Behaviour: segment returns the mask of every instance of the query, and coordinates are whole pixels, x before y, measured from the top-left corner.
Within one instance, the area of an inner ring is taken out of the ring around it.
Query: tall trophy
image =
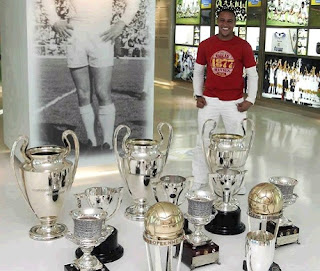
[[[279,228],[275,244],[276,248],[280,246],[289,244],[298,243],[299,245],[299,227],[295,226],[292,221],[283,215],[280,219],[279,224]],[[284,202],[283,207],[284,209],[289,206],[295,203],[298,196],[297,194],[293,193],[294,188],[298,182],[297,180],[289,177],[280,176],[270,177],[269,182],[275,185],[279,188],[282,193]],[[276,223],[274,221],[270,221],[267,226],[267,230],[274,233]]]
[[[234,197],[239,191],[243,185],[246,171],[242,169],[246,162],[250,150],[252,146],[255,134],[255,130],[253,121],[249,119],[242,120],[241,125],[243,131],[243,135],[238,134],[216,133],[214,131],[216,127],[216,122],[209,118],[204,124],[202,130],[202,145],[208,168],[210,173],[209,178],[209,182],[219,198],[214,206],[218,212],[214,219],[205,227],[208,231],[216,234],[227,235],[233,235],[242,233],[245,229],[245,225],[241,221],[241,210],[237,202]]]
[[[186,239],[184,242],[184,249],[182,257],[182,262],[184,263],[192,269],[205,265],[215,263],[219,264],[219,246],[212,241],[203,231],[204,225],[208,224],[216,215],[216,211],[212,213],[212,207],[214,199],[214,196],[212,192],[203,188],[203,189],[188,192],[186,196],[188,203],[188,210],[185,217],[190,223],[194,225],[194,231],[190,234],[186,235]]]
[[[122,201],[123,191],[123,187],[112,188],[110,187],[92,187],[86,189],[83,193],[75,194],[76,198],[77,198],[78,208],[83,208],[84,205],[88,205],[93,208],[102,208],[107,214],[105,220],[105,222],[111,219],[115,214],[119,208]],[[96,256],[102,263],[112,262],[119,259],[123,256],[124,251],[122,246],[118,244],[118,233],[117,229],[103,222],[102,227],[102,232],[111,232],[107,239],[98,246],[94,248],[92,254]],[[81,257],[83,253],[79,247],[76,251],[77,258]]]
[[[281,191],[274,185],[270,183],[261,183],[252,188],[248,196],[248,217],[249,231],[246,237],[245,249],[246,259],[243,264],[243,270],[252,271],[281,271],[280,267],[275,263],[273,262],[275,249],[275,242],[279,226],[279,220],[282,216],[283,200]],[[276,221],[275,235],[267,231],[267,222],[272,220]],[[251,230],[254,226],[258,227],[255,230]],[[249,219],[253,217],[253,220]]]
[[[184,220],[183,214],[177,206],[168,202],[158,202],[149,208],[145,215],[144,224],[145,229],[143,235],[146,246],[148,265],[148,271],[180,271],[181,259],[183,248],[184,232],[183,228]],[[179,255],[175,260],[173,256],[173,246],[175,246],[180,245]],[[165,262],[165,268],[162,263],[162,262]]]
[[[20,136],[14,143],[11,150],[10,163],[15,174],[18,185],[26,201],[34,213],[40,221],[40,225],[35,226],[30,229],[29,235],[32,239],[43,241],[51,240],[62,237],[67,232],[67,227],[63,224],[56,222],[63,205],[65,197],[67,196],[73,182],[77,167],[79,158],[79,144],[76,134],[70,130],[63,131],[62,137],[65,147],[52,145],[35,147],[27,149],[30,139],[26,136]],[[75,157],[73,163],[67,159],[71,151],[71,144],[68,138],[69,134],[72,137],[75,148]],[[24,161],[19,163],[15,156],[18,145],[21,145],[20,152]]]
[[[160,137],[160,141],[153,139],[137,139],[135,138],[129,139],[131,132],[130,128],[125,125],[120,125],[115,129],[113,142],[119,170],[122,177],[125,182],[130,194],[134,200],[134,204],[128,207],[125,212],[125,216],[129,219],[136,221],[143,221],[145,213],[146,213],[149,207],[148,200],[152,200],[152,187],[158,180],[166,163],[172,139],[172,128],[170,124],[162,122],[158,124],[157,129]],[[122,143],[122,154],[118,150],[118,134],[123,128],[127,131],[123,138]],[[163,126],[168,126],[168,137],[165,144],[163,133]]]
[[[102,226],[106,218],[106,212],[99,208],[87,208],[83,209],[77,209],[70,212],[74,222],[74,233],[68,232],[65,237],[80,247],[83,253],[83,255],[78,259],[74,260],[74,264],[69,264],[64,266],[64,271],[97,271],[95,270],[104,271],[108,270],[95,256],[91,254],[95,246],[97,246],[101,243],[108,237],[111,232],[105,231],[102,230]]]

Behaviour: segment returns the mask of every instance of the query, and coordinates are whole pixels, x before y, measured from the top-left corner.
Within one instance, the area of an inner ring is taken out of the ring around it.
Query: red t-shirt
[[[222,100],[228,101],[231,100],[236,100],[243,97],[243,89],[244,85],[243,74],[243,68],[249,68],[255,66],[256,64],[251,46],[248,42],[236,36],[234,36],[231,40],[225,41],[219,39],[217,35],[209,38],[199,44],[196,62],[202,65],[207,65],[207,76],[205,84],[205,90],[203,94],[210,97],[216,97]]]

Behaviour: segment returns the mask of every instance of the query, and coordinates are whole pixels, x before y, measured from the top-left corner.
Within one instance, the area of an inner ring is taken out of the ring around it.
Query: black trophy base
[[[275,248],[285,245],[293,244],[295,243],[300,244],[299,241],[299,229],[297,226],[291,225],[289,226],[280,226],[278,232],[275,245],[277,247]],[[274,234],[276,223],[272,221],[268,221],[270,222],[267,222],[267,231],[272,233]]]
[[[115,261],[119,259],[123,256],[124,250],[122,246],[118,244],[117,237],[118,230],[115,227],[111,235],[103,242],[98,246],[94,248],[94,249],[91,254],[96,256],[99,260],[99,261],[103,263],[107,263]],[[75,253],[76,257],[79,258],[83,255],[83,253],[80,248],[78,248]]]
[[[233,235],[240,234],[245,231],[245,227],[244,223],[241,222],[241,210],[239,207],[234,211],[227,212],[219,211],[218,209],[218,212],[214,219],[208,224],[205,227],[206,230],[212,233],[220,235]]]
[[[72,264],[69,264],[64,266],[64,271],[80,271],[80,269],[79,269]],[[98,271],[110,271],[104,264],[103,266],[101,269],[95,270]]]
[[[186,241],[185,240],[183,244],[182,261],[183,263],[190,267],[191,271],[192,270],[198,267],[215,263],[220,265],[219,258],[219,246],[213,242],[211,242],[205,245],[199,246],[194,246]]]
[[[279,265],[273,262],[269,269],[267,270],[270,271],[281,271],[281,269]],[[247,267],[246,260],[244,260],[243,263],[243,270],[246,271],[247,271]]]

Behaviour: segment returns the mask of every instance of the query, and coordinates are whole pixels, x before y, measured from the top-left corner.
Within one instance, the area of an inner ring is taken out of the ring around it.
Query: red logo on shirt
[[[232,55],[228,52],[223,50],[220,50],[213,54],[210,60],[212,72],[216,75],[221,77],[225,77],[229,76],[232,72],[234,68],[234,59]]]

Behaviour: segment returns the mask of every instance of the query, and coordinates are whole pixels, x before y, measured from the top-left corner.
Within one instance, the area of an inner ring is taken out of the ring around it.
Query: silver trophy
[[[157,129],[160,137],[160,141],[153,139],[129,139],[131,132],[130,128],[125,125],[120,125],[115,129],[113,143],[120,173],[127,186],[128,190],[134,201],[134,205],[128,207],[125,212],[126,217],[132,220],[139,221],[144,221],[144,216],[149,207],[147,202],[152,196],[152,184],[158,181],[158,179],[166,163],[172,139],[172,128],[170,124],[166,123],[159,123]],[[122,141],[122,154],[118,150],[118,133],[125,127],[126,133]],[[163,126],[168,126],[168,137],[166,145],[162,130]]]
[[[87,208],[83,209],[77,209],[70,212],[74,222],[74,233],[69,232],[66,234],[66,238],[81,247],[83,254],[79,259],[74,260],[74,265],[78,270],[85,271],[101,270],[105,266],[93,255],[91,255],[92,250],[106,239],[111,233],[107,231],[102,232],[102,226],[106,218],[106,212],[99,208]]]
[[[272,233],[265,231],[259,230],[257,231],[251,231],[247,233],[245,248],[246,253],[247,271],[267,271],[273,263],[275,249],[275,239]]]
[[[123,187],[114,188],[108,187],[93,187],[86,189],[83,193],[75,194],[77,200],[78,208],[82,208],[84,198],[89,205],[89,206],[93,208],[102,208],[107,214],[105,221],[110,220],[115,214],[119,208],[122,201],[123,191]],[[112,231],[115,229],[111,226],[103,223],[102,230],[103,232],[107,230]]]
[[[221,211],[225,212],[229,212],[234,211],[238,209],[238,203],[234,196],[238,193],[242,186],[244,181],[244,177],[246,170],[241,171],[239,170],[230,169],[226,168],[218,169],[214,174],[211,174],[211,182],[208,183],[212,185],[213,192],[220,198],[216,200],[214,205],[215,209]]]
[[[218,133],[213,133],[216,127],[216,123],[213,119],[208,119],[204,124],[202,128],[202,143],[203,151],[206,157],[206,161],[210,172],[214,173],[217,168],[225,167],[228,168],[239,168],[244,166],[253,143],[255,132],[254,124],[252,120],[248,119],[244,119],[241,123],[243,135],[236,134]],[[246,129],[245,127],[249,122],[250,126]],[[248,137],[248,130],[250,130],[250,134]],[[206,143],[209,141],[209,144]]]
[[[27,149],[29,142],[28,137],[24,136],[19,137],[14,143],[12,147],[10,159],[11,166],[14,170],[18,185],[25,199],[32,210],[40,221],[41,225],[34,226],[30,229],[29,234],[32,239],[39,240],[50,240],[62,237],[67,232],[67,227],[63,224],[57,223],[57,219],[63,205],[66,196],[72,185],[78,164],[79,154],[79,145],[77,137],[73,131],[68,130],[62,133],[62,140],[65,144],[65,147],[59,146],[43,146]],[[74,163],[66,159],[71,153],[71,144],[68,139],[69,134],[72,136],[75,149]],[[20,164],[15,157],[17,148],[21,143],[20,152],[24,161]]]
[[[161,177],[159,182],[156,183],[153,188],[154,195],[157,202],[162,201],[167,201],[179,206],[184,203],[184,202],[186,198],[185,196],[191,188],[193,181],[193,177],[187,177],[187,178],[177,175],[167,175]]]
[[[194,246],[201,246],[207,244],[211,242],[211,238],[210,238],[203,233],[203,229],[204,225],[208,224],[215,216],[218,212],[212,213],[212,207],[214,199],[213,195],[210,191],[202,190],[195,191],[190,191],[186,196],[188,203],[188,211],[185,215],[185,217],[190,223],[194,225],[195,231],[185,237],[187,241]]]
[[[296,243],[300,244],[299,241],[299,234],[300,230],[297,226],[293,224],[293,222],[283,215],[280,219],[279,224],[279,229],[278,234],[276,240],[276,247],[284,245]],[[269,182],[275,185],[279,188],[282,193],[283,197],[283,207],[284,209],[289,206],[295,203],[299,195],[293,193],[294,187],[299,183],[296,179],[288,177],[280,176],[274,176],[269,179]],[[268,225],[271,232],[274,230],[275,222],[271,221]]]

